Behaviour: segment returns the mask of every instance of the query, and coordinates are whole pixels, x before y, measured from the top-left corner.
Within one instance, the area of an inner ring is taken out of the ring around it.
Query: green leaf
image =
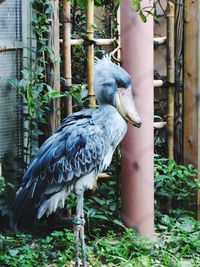
[[[50,98],[51,99],[58,98],[62,96],[60,92],[56,91],[52,91],[54,90],[48,92],[43,96]]]
[[[51,232],[51,236],[56,237],[61,237],[65,234],[64,233],[60,231],[56,231],[52,233]]]
[[[114,219],[113,222],[114,223],[119,226],[124,227],[122,228],[126,229],[126,226],[120,221],[116,219]]]
[[[98,214],[96,214],[92,217],[99,219],[102,219],[108,221],[109,220],[106,216]]]
[[[146,17],[142,11],[142,9],[139,13],[139,15],[144,23],[148,22],[147,21],[147,18]]]
[[[98,197],[93,197],[93,199],[101,205],[104,205],[105,204],[105,200],[104,199],[96,198]]]
[[[88,96],[88,90],[86,89],[82,89],[80,93],[82,99],[83,98],[84,98]]]
[[[12,87],[16,88],[18,85],[18,81],[14,76],[12,79],[11,77],[8,81]]]
[[[133,5],[136,11],[139,11],[141,9],[141,5],[140,0],[132,0]]]
[[[15,249],[9,249],[8,252],[10,256],[15,257],[19,252],[19,250]]]
[[[24,68],[22,71],[21,71],[25,80],[29,79],[30,75],[30,70]]]
[[[52,87],[47,84],[46,85],[47,89],[49,92],[53,91]]]
[[[76,0],[78,4],[81,8],[83,8],[87,7],[87,1],[83,0]]]

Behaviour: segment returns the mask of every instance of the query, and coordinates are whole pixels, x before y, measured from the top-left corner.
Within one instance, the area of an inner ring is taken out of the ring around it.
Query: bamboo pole
[[[87,75],[88,93],[90,98],[89,102],[89,106],[93,108],[96,104],[96,100],[95,100],[93,84],[94,68],[94,44],[90,44],[92,45],[88,46],[87,53]],[[88,0],[87,13],[87,34],[88,40],[93,40],[94,36],[94,0]]]
[[[169,85],[168,90],[168,101],[167,116],[168,136],[168,157],[172,159],[174,158],[174,91],[175,71],[175,64],[174,51],[175,33],[174,29],[175,17],[175,6],[173,2],[172,1],[168,1],[167,14],[167,41],[166,39],[167,45],[167,81]]]
[[[63,46],[64,66],[64,72],[65,86],[67,87],[71,86],[72,82],[71,63],[71,1],[69,0],[63,0]],[[70,115],[68,114],[72,113],[72,98],[71,96],[67,96],[65,101],[64,104],[64,109],[65,115]]]
[[[115,41],[114,37],[113,39],[94,39],[94,43],[95,41],[96,45],[103,46],[108,46],[113,45],[113,44]],[[80,45],[84,45],[85,40],[83,39],[71,39],[71,46]],[[63,39],[60,39],[60,42],[63,43]]]

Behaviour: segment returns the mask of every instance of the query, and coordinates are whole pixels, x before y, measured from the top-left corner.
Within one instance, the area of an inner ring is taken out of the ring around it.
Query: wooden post
[[[51,28],[48,35],[48,43],[51,48],[52,46],[52,50],[53,52],[51,58],[49,58],[49,53],[48,53],[46,68],[47,71],[46,74],[47,83],[55,90],[59,92],[60,92],[60,59],[59,61],[60,56],[60,52],[59,31],[59,0],[52,0],[51,3],[52,9],[53,7],[53,11],[51,14],[51,24],[50,28]],[[51,101],[51,111],[49,119],[50,135],[54,132],[60,123],[60,99],[56,99]]]
[[[90,107],[94,107],[96,104],[96,100],[95,100],[93,84],[94,68],[94,44],[90,44],[87,49],[87,81],[89,96],[90,97],[89,104]],[[94,0],[88,0],[87,13],[87,34],[88,40],[93,40],[94,38]]]
[[[117,57],[119,61],[121,61],[121,47],[119,46],[121,46],[121,35],[120,20],[120,6],[117,11],[117,25],[118,33],[118,37],[117,44],[118,42],[118,47],[120,47],[120,48],[120,49],[118,49],[117,53]]]
[[[63,0],[63,51],[64,63],[63,61],[64,72],[65,86],[69,88],[72,84],[71,62],[71,1],[69,0]],[[70,96],[66,97],[64,105],[64,110],[65,115],[70,115],[68,114],[72,113],[72,98],[73,97]]]
[[[174,46],[175,42],[174,37],[175,36],[174,31],[175,11],[175,6],[173,2],[172,1],[168,1],[167,16],[167,38],[166,43],[167,41],[167,72],[168,92],[168,100],[167,105],[168,103],[167,115],[167,119],[168,139],[168,157],[172,159],[174,158],[174,92],[175,72],[174,51]]]
[[[191,0],[185,0],[184,25],[184,116],[184,136],[183,140],[184,152],[184,163],[192,163],[196,168],[200,169],[200,63],[200,30],[199,32],[200,25],[200,21],[199,17],[200,11],[200,2]],[[196,199],[197,207],[196,205],[197,215],[198,219],[200,220],[200,191],[199,191]],[[200,172],[198,175],[200,180]]]
[[[129,125],[128,131],[122,144],[122,165],[121,182],[122,204],[122,218],[125,224],[129,227],[136,228],[139,233],[152,237],[154,233],[154,190],[153,175],[154,149],[153,145],[154,141],[153,136],[153,85],[153,20],[152,16],[148,16],[147,24],[143,22],[137,13],[133,12],[132,0],[121,0],[121,47],[122,65],[128,72],[132,78],[132,87],[136,94],[135,99],[136,105],[142,121],[142,125],[140,129],[134,127]],[[152,5],[153,1],[145,0],[140,2],[143,7]]]
[[[179,4],[176,5],[175,10],[175,118],[174,125],[175,123],[174,134],[174,144],[175,142],[174,151],[174,157],[177,163],[183,163],[183,20],[184,4],[184,0],[179,0]]]

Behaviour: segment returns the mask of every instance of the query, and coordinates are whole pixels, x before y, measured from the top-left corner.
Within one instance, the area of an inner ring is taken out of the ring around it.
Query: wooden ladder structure
[[[167,22],[168,32],[168,37],[160,37],[154,38],[154,42],[158,45],[163,45],[165,42],[167,45],[168,56],[167,67],[168,73],[167,77],[167,81],[170,85],[168,92],[168,97],[170,105],[168,105],[168,112],[167,121],[169,133],[168,138],[168,154],[170,158],[173,158],[173,133],[174,109],[173,111],[174,103],[174,94],[173,90],[174,80],[174,40],[174,14],[175,8],[173,2],[170,2],[168,8]],[[97,45],[108,46],[113,45],[116,40],[120,48],[120,9],[118,12],[117,20],[119,25],[118,29],[119,35],[119,39],[115,40],[114,38],[106,39],[94,39],[94,0],[88,0],[87,11],[87,37],[91,44],[87,48],[87,85],[89,97],[90,97],[89,104],[93,108],[96,104],[96,100],[95,100],[93,84],[94,64],[94,43]],[[64,78],[66,82],[66,86],[72,86],[71,55],[71,46],[80,45],[84,43],[84,39],[71,39],[71,1],[67,1],[63,0],[63,34],[64,38],[59,41],[62,43],[64,48]],[[66,114],[70,114],[72,110],[71,98],[69,97],[66,102]],[[160,87],[164,85],[164,82],[161,80],[154,80],[154,87]],[[155,122],[155,128],[161,128],[165,126],[167,122]],[[117,59],[120,61],[120,58]]]
[[[173,133],[174,125],[174,72],[175,68],[174,57],[174,29],[175,7],[173,2],[169,2],[167,14],[167,36],[154,38],[154,44],[159,45],[166,44],[168,56],[167,65],[167,72],[168,94],[168,113],[167,117],[168,135],[168,154],[169,158],[173,158],[173,149],[174,131]],[[93,84],[94,62],[94,44],[104,46],[111,46],[116,42],[120,48],[120,9],[117,16],[118,25],[119,39],[115,40],[114,38],[106,39],[94,39],[94,0],[88,0],[87,11],[87,40],[92,42],[87,46],[87,85],[89,97],[90,97],[89,104],[93,108],[96,104],[96,100],[94,94]],[[71,64],[72,62],[71,47],[85,43],[83,39],[71,39],[71,1],[63,0],[63,39],[60,39],[60,44],[55,43],[59,41],[54,40],[52,46],[56,48],[55,53],[58,57],[60,53],[59,45],[63,44],[64,72],[65,85],[68,87],[72,86],[72,71]],[[57,0],[52,2],[55,14],[51,17],[55,20],[51,23],[54,25],[58,25],[58,17],[54,15],[60,13],[59,12],[59,1]],[[72,102],[71,97],[67,97],[65,104],[65,114],[70,114],[72,111]],[[154,80],[154,87],[162,87],[164,84],[164,80]],[[166,122],[155,122],[154,127],[158,129],[165,127]],[[54,123],[53,121],[54,129],[60,122],[60,115],[53,117]],[[60,77],[60,69],[55,67],[54,71],[56,77]],[[56,34],[58,35],[59,30],[58,26],[54,28]],[[60,91],[60,86],[57,84],[56,88]],[[121,61],[119,57],[117,61]],[[59,120],[56,123],[55,120]]]
[[[163,128],[166,124],[167,126],[168,138],[167,137],[168,156],[170,159],[174,159],[174,98],[175,100],[174,94],[175,72],[175,59],[174,55],[175,49],[175,5],[172,1],[168,1],[167,9],[167,13],[166,17],[167,21],[167,36],[165,37],[161,37],[157,40],[156,38],[156,43],[157,45],[161,45],[166,44],[167,54],[166,66],[167,70],[167,76],[166,80],[167,86],[167,121],[162,124]],[[154,86],[157,87],[161,87],[165,84],[163,80],[155,80],[154,82]]]

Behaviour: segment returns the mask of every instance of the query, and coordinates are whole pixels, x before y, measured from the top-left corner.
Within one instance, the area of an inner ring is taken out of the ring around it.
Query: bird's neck
[[[104,128],[107,129],[108,133],[108,134],[112,140],[112,143],[114,150],[116,147],[123,138],[127,130],[127,124],[126,120],[125,120],[114,106],[107,104],[102,104],[100,105],[99,106],[99,110],[103,119],[102,121],[102,125],[104,125]]]
[[[99,111],[103,112],[103,113],[105,120],[109,121],[112,126],[112,124],[116,126],[115,127],[119,126],[120,128],[120,125],[126,128],[127,126],[127,122],[122,116],[117,109],[112,105],[105,103],[103,103],[99,105]],[[115,125],[116,123],[118,125]]]

